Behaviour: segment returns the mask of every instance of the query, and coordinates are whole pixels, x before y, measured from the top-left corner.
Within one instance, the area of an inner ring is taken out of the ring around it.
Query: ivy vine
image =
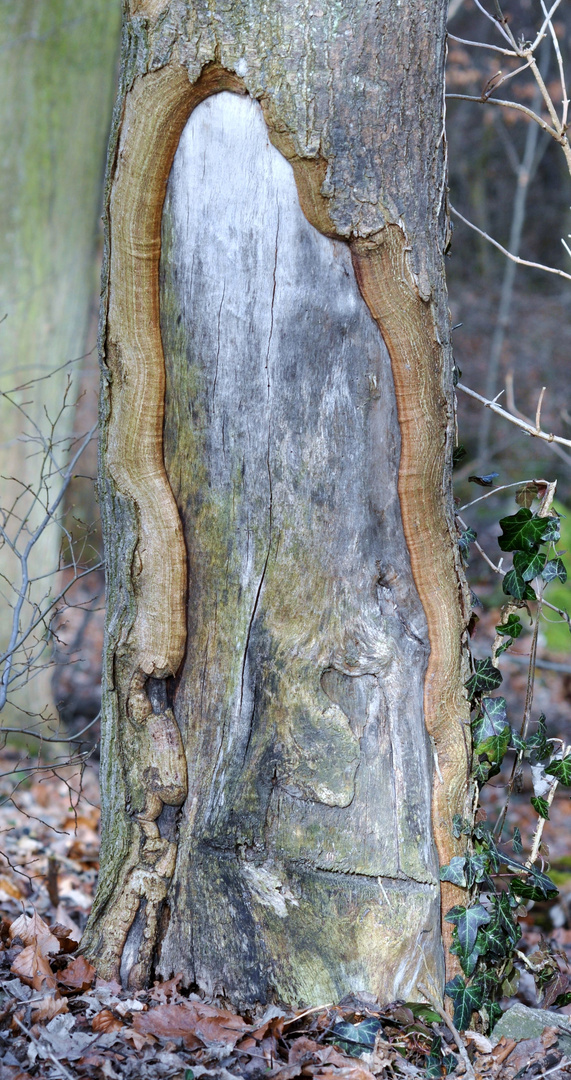
[[[462,971],[446,984],[446,992],[454,1006],[454,1024],[462,1031],[471,1025],[474,1013],[479,1013],[484,1030],[491,1030],[501,1014],[500,999],[514,994],[520,977],[514,961],[521,934],[518,918],[527,913],[527,902],[552,900],[559,892],[550,877],[540,844],[543,827],[558,783],[571,787],[571,756],[558,740],[548,737],[545,715],[532,722],[533,687],[539,621],[546,587],[555,579],[565,582],[568,573],[556,545],[560,537],[559,516],[552,505],[555,486],[536,480],[523,484],[517,491],[518,512],[501,519],[500,551],[512,556],[512,567],[503,575],[503,592],[509,600],[504,605],[490,657],[473,660],[472,673],[465,685],[472,712],[472,776],[478,797],[482,786],[499,773],[506,755],[511,749],[514,758],[506,799],[494,828],[489,824],[476,802],[473,822],[456,815],[453,824],[455,838],[466,837],[466,852],[441,868],[440,878],[469,891],[469,903],[453,907],[444,918],[453,925],[452,952],[458,956]],[[522,634],[522,610],[532,617],[533,632],[526,700],[522,723],[517,729],[509,722],[506,698],[495,694],[502,682],[498,659]],[[521,779],[524,763],[531,768],[534,791],[530,801],[539,818],[529,855],[525,858],[520,830],[516,827],[510,840],[504,834],[509,798]],[[541,991],[558,970],[548,949],[543,950],[535,977]],[[476,532],[462,523],[458,546],[467,565],[470,547],[476,540]],[[549,1002],[557,1008],[571,1001],[571,993],[564,992]],[[487,487],[493,476],[469,478]],[[534,615],[527,604],[537,604]],[[539,499],[538,510],[530,508]]]

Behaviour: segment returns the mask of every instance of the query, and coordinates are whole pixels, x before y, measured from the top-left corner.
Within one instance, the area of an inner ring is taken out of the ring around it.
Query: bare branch
[[[547,14],[539,32],[538,33],[534,41],[530,47],[530,52],[535,52],[543,37],[546,29],[550,25],[552,17],[562,1],[563,0],[556,0]]]
[[[470,228],[489,242],[508,258],[519,265],[541,270],[555,275],[571,281],[571,274],[556,268],[551,267],[521,258],[512,254],[498,242],[482,230],[467,219],[458,211],[454,207],[450,206],[450,212]],[[547,441],[553,441],[553,437],[549,437]],[[571,445],[569,441],[565,445]]]
[[[521,112],[534,121],[544,130],[550,134],[556,141],[561,142],[561,137],[558,131],[552,127],[535,112],[522,104],[507,100],[497,99],[490,97],[477,97],[473,95],[466,95],[454,93],[447,93],[445,98],[470,101],[480,104],[494,105],[515,110]]]
[[[530,436],[536,437],[549,443],[558,443],[558,444],[571,447],[571,440],[569,439],[539,430],[531,424],[503,408],[494,401],[490,401],[468,387],[461,383],[458,383],[456,388],[474,399],[480,401],[483,405],[522,429]]]
[[[550,17],[548,15],[544,0],[540,0],[542,9],[544,14],[549,20],[548,25],[558,66],[562,91],[562,103],[563,109],[561,123],[563,129],[566,129],[567,123],[569,100],[566,85],[565,75],[562,57],[558,39]]]
[[[448,32],[448,37],[449,39],[467,46],[476,47],[496,52],[502,55],[513,57],[519,55],[516,51],[485,43],[464,39]]]

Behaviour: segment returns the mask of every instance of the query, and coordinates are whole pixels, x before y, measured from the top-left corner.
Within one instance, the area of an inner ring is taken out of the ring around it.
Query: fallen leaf
[[[34,1003],[34,1007],[31,1015],[32,1023],[37,1023],[43,1020],[50,1021],[54,1016],[68,1011],[67,999],[48,995]]]
[[[0,874],[0,899],[4,901],[9,898],[18,900],[25,899],[26,895],[25,891],[19,886],[19,884],[6,874]]]
[[[120,1020],[114,1016],[111,1010],[107,1009],[103,1009],[92,1019],[92,1031],[105,1033],[117,1031],[124,1026]]]
[[[160,1005],[144,1013],[134,1016],[133,1029],[142,1034],[147,1033],[164,1038],[184,1038],[186,1049],[194,1049],[203,1044],[221,1043],[232,1048],[249,1027],[239,1016],[199,1002],[186,1002],[178,1004]]]
[[[45,955],[57,953],[60,949],[58,938],[53,934],[49,925],[47,925],[34,909],[33,916],[28,916],[24,913],[11,923],[10,932],[11,941],[17,937],[21,939],[25,945],[35,945],[41,941],[43,951]]]
[[[342,1080],[375,1080],[374,1076],[364,1065],[341,1053],[331,1046],[324,1046],[303,1035],[293,1043],[288,1056],[288,1067],[300,1065],[304,1076],[309,1075],[314,1077],[318,1080],[333,1080],[333,1078],[342,1078]],[[281,1072],[277,1074],[281,1080],[286,1080]]]
[[[549,1049],[557,1044],[559,1036],[561,1033],[560,1029],[553,1027],[545,1027],[540,1038],[544,1049]]]
[[[78,948],[81,935],[80,931],[71,920],[64,922],[57,921],[50,926],[50,930],[57,938],[60,943],[60,947],[63,952],[73,952]]]
[[[44,987],[54,988],[56,984],[48,959],[50,955],[57,954],[60,950],[60,944],[57,937],[51,932],[51,928],[44,921],[35,910],[30,918],[24,913],[10,925],[10,936],[13,941],[18,938],[24,942],[25,947],[13,962],[10,971],[21,979],[38,990]]]
[[[497,1064],[501,1064],[511,1053],[517,1044],[515,1039],[514,1040],[503,1035],[500,1041],[493,1049],[492,1054]]]
[[[491,1041],[480,1033],[473,1031],[466,1031],[464,1036],[466,1040],[470,1040],[473,1041],[478,1051],[483,1054],[487,1055],[491,1054],[494,1047]]]
[[[58,932],[57,928],[59,927],[63,930],[69,930],[71,936],[68,938],[61,938],[62,946],[63,950],[68,952],[75,951],[79,944],[81,937],[81,932],[76,922],[71,918],[62,904],[60,903],[55,911],[56,924],[52,926],[52,930],[58,937]]]
[[[54,989],[56,985],[56,980],[50,966],[48,958],[43,952],[39,944],[35,943],[24,948],[15,959],[9,971],[14,974],[37,990],[47,987]]]
[[[308,1073],[318,1080],[375,1080],[374,1075],[364,1066],[353,1064],[338,1069],[327,1066],[314,1068]]]
[[[83,1069],[87,1069],[91,1070],[96,1069],[100,1070],[102,1076],[107,1080],[120,1080],[120,1074],[115,1071],[109,1057],[94,1053],[83,1056],[78,1060],[77,1065]]]
[[[99,989],[108,991],[114,995],[120,994],[122,991],[122,987],[120,983],[114,979],[107,981],[97,977],[95,985],[97,991]]]
[[[57,977],[57,981],[66,987],[78,990],[82,992],[90,988],[95,978],[95,969],[92,964],[88,961],[83,956],[79,956],[70,962],[65,969],[58,973]]]
[[[136,1051],[138,1052],[146,1045],[153,1045],[155,1042],[155,1038],[148,1033],[140,1033],[132,1029],[125,1028],[122,1034],[122,1038],[132,1043]]]
[[[289,1051],[288,1058],[288,1065],[292,1065],[301,1060],[308,1060],[312,1056],[316,1057],[323,1048],[320,1044],[305,1036],[302,1036],[294,1041]]]
[[[155,982],[153,988],[149,994],[151,1000],[156,1001],[162,1004],[167,1004],[172,999],[176,999],[181,1000],[181,996],[178,992],[178,986],[182,978],[182,974],[178,974],[171,979],[161,983]]]

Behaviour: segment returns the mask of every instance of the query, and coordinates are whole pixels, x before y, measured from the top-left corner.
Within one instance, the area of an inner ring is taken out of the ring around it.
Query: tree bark
[[[449,324],[443,269],[446,226],[443,67],[446,2],[420,12],[413,3],[299,3],[182,5],[147,1],[126,12],[121,95],[109,170],[107,269],[103,314],[104,353],[102,490],[109,577],[103,760],[104,833],[101,881],[84,944],[102,975],[139,986],[154,970],[164,977],[181,970],[186,981],[245,1008],[272,1000],[309,1005],[365,989],[385,999],[415,997],[417,980],[444,987],[438,865],[456,852],[451,817],[466,812],[468,758],[461,646],[467,616],[450,497],[450,461],[454,434]],[[456,899],[446,886],[441,901],[446,910]]]

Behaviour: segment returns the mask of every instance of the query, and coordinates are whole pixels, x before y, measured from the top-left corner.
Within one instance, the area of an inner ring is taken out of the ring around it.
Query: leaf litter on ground
[[[275,1005],[259,1016],[242,1016],[183,988],[180,975],[135,994],[116,983],[99,980],[92,965],[78,951],[80,935],[91,903],[98,865],[97,790],[93,777],[83,780],[84,794],[77,776],[56,777],[47,770],[0,808],[0,832],[4,857],[0,859],[0,1080],[186,1080],[272,1077],[278,1080],[369,1080],[467,1075],[449,1028],[430,1005],[398,1002],[380,1006],[369,994],[351,995],[339,1002],[289,1015]],[[546,1031],[539,1037],[518,1042],[503,1037],[496,1045],[478,1031],[466,1031],[464,1041],[477,1080],[526,1080],[549,1073],[552,1077],[571,1075],[546,1015]]]

